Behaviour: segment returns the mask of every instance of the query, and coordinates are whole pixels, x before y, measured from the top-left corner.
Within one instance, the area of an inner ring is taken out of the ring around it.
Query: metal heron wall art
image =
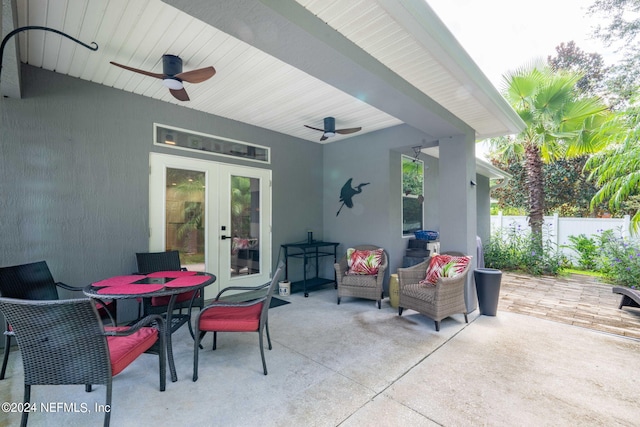
[[[349,208],[353,208],[353,202],[352,200],[353,196],[362,192],[362,187],[370,184],[369,182],[360,184],[354,188],[352,186],[352,182],[353,178],[349,178],[343,186],[340,193],[340,201],[342,204],[337,212],[336,216],[338,216],[340,212],[345,205]]]

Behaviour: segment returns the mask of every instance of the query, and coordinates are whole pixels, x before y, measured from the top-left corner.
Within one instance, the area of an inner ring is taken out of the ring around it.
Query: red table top
[[[84,289],[85,295],[92,296],[103,296],[111,298],[120,297],[124,298],[134,296],[147,296],[147,294],[154,294],[148,296],[159,296],[170,295],[187,291],[182,288],[194,288],[203,287],[214,282],[217,278],[213,275],[208,273],[200,273],[193,271],[162,271],[144,275],[130,275],[116,276],[96,282]]]

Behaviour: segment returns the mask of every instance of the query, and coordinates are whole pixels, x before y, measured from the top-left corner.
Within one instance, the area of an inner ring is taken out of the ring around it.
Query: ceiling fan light
[[[165,78],[167,79],[163,79],[163,84],[168,88],[174,90],[179,90],[183,88],[183,85],[181,81],[177,79],[173,78]]]
[[[335,136],[335,132],[329,131],[325,131],[324,134],[325,137],[331,137]]]

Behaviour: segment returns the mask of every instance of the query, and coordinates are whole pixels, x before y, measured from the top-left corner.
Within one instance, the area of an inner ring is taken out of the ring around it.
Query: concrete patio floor
[[[639,338],[635,334],[640,328],[640,309],[617,310],[618,297],[604,291],[611,288],[580,277],[547,280],[505,273],[497,317],[480,316],[476,310],[465,325],[462,314],[443,320],[440,333],[435,331],[433,321],[410,310],[399,317],[386,299],[379,311],[373,301],[345,298],[338,307],[332,287],[313,291],[308,299],[297,293],[285,299],[292,303],[269,311],[273,351],[265,351],[269,375],[262,374],[256,334],[220,334],[216,352],[211,351],[211,336],[206,337],[200,355],[199,381],[192,383],[193,342],[186,327],[174,334],[174,349],[179,380],[175,383],[168,382],[166,392],[159,392],[156,357],[144,355],[113,380],[112,426],[210,426],[214,425],[237,426],[460,426],[479,425],[502,426],[587,426],[638,425],[640,414],[637,403]],[[86,403],[89,409],[104,402],[104,387],[98,385],[92,393],[85,393],[82,386],[33,386],[32,402]],[[32,413],[29,426],[77,426],[102,425],[102,413],[63,413]],[[23,388],[21,359],[14,351],[5,381],[0,382],[0,402],[21,402]],[[0,425],[19,425],[20,414],[0,413]]]

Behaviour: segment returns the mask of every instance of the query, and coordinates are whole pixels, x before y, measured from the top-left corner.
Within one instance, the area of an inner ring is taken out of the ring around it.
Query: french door
[[[216,282],[205,288],[205,299],[213,298],[219,290],[227,286],[255,286],[269,281],[271,270],[271,170],[253,168],[170,155],[150,153],[150,251],[179,250],[182,266],[190,270],[211,272],[217,276]]]

